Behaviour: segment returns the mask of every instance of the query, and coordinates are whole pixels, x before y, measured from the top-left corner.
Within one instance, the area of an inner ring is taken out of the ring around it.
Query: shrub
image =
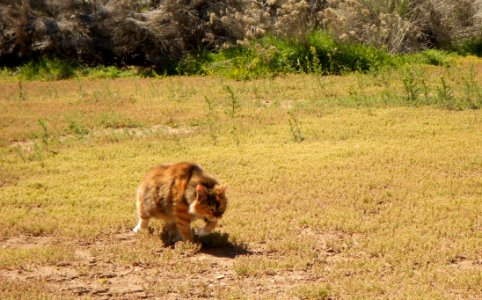
[[[67,60],[63,60],[55,58],[51,59],[44,57],[37,59],[31,61],[17,68],[16,73],[17,76],[28,80],[38,79],[49,80],[57,80],[66,79],[75,76],[75,65],[71,62]]]
[[[479,57],[482,57],[482,36],[477,36],[479,37],[474,37],[461,41],[454,46],[454,50],[463,55],[475,55]]]
[[[385,50],[356,43],[338,43],[329,33],[322,31],[314,31],[304,39],[293,39],[270,36],[255,40],[242,46],[231,47],[214,53],[204,53],[190,56],[184,61],[180,69],[183,74],[216,74],[238,79],[246,79],[273,74],[295,72],[329,74],[337,74],[350,71],[359,71],[364,72],[376,69],[382,66],[393,63],[391,57]]]
[[[449,66],[453,63],[454,56],[449,53],[445,51],[438,50],[432,49],[430,49],[423,52],[422,51],[423,63],[424,63],[432,65],[441,66]]]

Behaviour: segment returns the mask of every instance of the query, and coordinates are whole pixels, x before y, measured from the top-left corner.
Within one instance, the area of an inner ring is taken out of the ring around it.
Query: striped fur
[[[201,218],[206,222],[205,226],[196,233],[200,235],[209,234],[216,227],[218,220],[222,217],[227,205],[226,186],[220,186],[216,180],[205,173],[203,169],[197,164],[184,162],[175,164],[160,164],[149,171],[137,189],[136,198],[137,213],[140,221],[132,231],[137,232],[148,227],[150,218],[156,218],[164,220],[168,228],[175,230],[179,233],[184,241],[193,242],[190,223],[196,219]]]

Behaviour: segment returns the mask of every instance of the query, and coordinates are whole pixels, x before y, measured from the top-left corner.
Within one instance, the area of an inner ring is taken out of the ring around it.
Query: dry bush
[[[365,1],[355,0],[330,0],[329,8],[323,11],[323,20],[325,27],[333,31],[337,38],[366,43],[378,46],[385,46],[390,52],[403,52],[435,47],[440,48],[449,48],[454,42],[478,33],[477,31],[480,27],[481,15],[481,0],[394,0],[390,1],[376,0]]]
[[[151,65],[156,64],[168,64],[182,58],[188,51],[204,49],[213,49],[222,45],[244,38],[244,28],[230,15],[240,15],[241,1],[236,0],[214,1],[188,1],[184,0],[148,1],[69,1],[53,0],[16,2],[3,0],[0,10],[0,45],[0,64],[14,65],[27,58],[52,54],[89,63],[105,63]]]
[[[425,46],[439,48],[448,48],[455,42],[475,35],[479,33],[481,22],[481,0],[444,0],[440,1],[430,0],[425,0],[420,5],[413,7],[412,19],[417,32],[419,32],[419,40]]]
[[[34,57],[50,55],[88,63],[151,65],[168,65],[176,62],[192,51],[211,50],[268,34],[301,39],[314,29],[321,28],[332,32],[337,39],[360,42],[386,48],[393,52],[410,51],[431,47],[448,47],[457,41],[480,33],[482,9],[480,0],[393,0],[389,1],[375,0],[255,0],[251,1],[233,0],[210,1],[202,0],[191,1],[187,0],[46,0],[28,1],[0,0],[0,65],[15,65]]]
[[[270,18],[269,23],[265,25],[273,35],[288,37],[303,37],[312,30],[319,28],[322,24],[322,12],[327,6],[327,0],[309,0],[305,1],[287,0],[270,0],[266,2],[266,9],[269,13]]]

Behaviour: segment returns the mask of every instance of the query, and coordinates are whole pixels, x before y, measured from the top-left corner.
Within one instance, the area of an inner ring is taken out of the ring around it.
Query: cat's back
[[[195,163],[183,162],[172,165],[167,171],[170,176],[180,183],[180,187],[181,186],[185,187],[181,189],[195,189],[196,185],[200,184],[204,186],[209,189],[213,188],[213,187],[219,183],[214,178],[207,174],[201,166]]]
[[[143,185],[149,186],[153,185],[157,185],[167,183],[173,181],[183,180],[188,180],[192,177],[202,177],[204,173],[203,169],[196,163],[184,162],[179,163],[171,164],[160,164],[156,166],[149,170],[143,180]]]
[[[204,172],[203,170],[198,164],[189,162],[181,162],[179,163],[172,164],[166,169],[167,174],[173,178],[179,179],[183,178],[185,179],[189,179],[194,175],[201,174]]]
[[[141,183],[140,188],[142,190],[163,187],[168,187],[170,188],[175,187],[181,190],[188,188],[193,189],[198,183],[208,188],[212,188],[218,184],[217,180],[205,173],[205,172],[201,166],[195,163],[187,162],[179,162],[181,163],[169,164],[160,164],[152,168],[146,175]],[[181,188],[182,185],[185,188]]]
[[[146,187],[158,185],[165,182],[169,181],[169,175],[168,171],[170,167],[170,165],[166,164],[160,164],[150,169],[145,176],[142,181],[141,186],[145,186]]]

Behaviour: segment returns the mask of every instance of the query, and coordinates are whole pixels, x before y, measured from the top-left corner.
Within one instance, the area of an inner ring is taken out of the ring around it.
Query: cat
[[[212,232],[223,215],[227,206],[226,185],[220,185],[214,178],[210,176],[197,164],[186,162],[172,164],[160,164],[149,171],[137,189],[136,198],[137,213],[139,218],[137,226],[132,230],[137,233],[142,229],[146,229],[152,217],[164,220],[168,231],[177,232],[184,241],[193,243],[193,237],[191,229],[191,222],[197,219],[203,219],[206,223],[204,227],[194,232],[201,237]]]

